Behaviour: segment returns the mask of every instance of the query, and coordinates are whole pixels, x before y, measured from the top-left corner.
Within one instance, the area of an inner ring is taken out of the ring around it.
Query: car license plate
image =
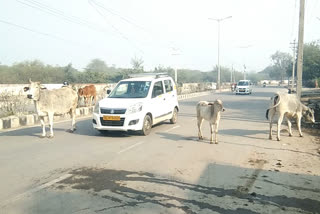
[[[241,92],[245,92],[245,90],[243,89],[238,90]]]
[[[109,120],[116,121],[120,121],[120,116],[103,116],[103,120]]]

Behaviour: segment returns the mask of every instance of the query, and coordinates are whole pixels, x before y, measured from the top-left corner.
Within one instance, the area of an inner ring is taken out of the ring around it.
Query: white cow
[[[35,105],[36,111],[40,119],[41,124],[43,132],[41,137],[46,137],[46,134],[44,118],[47,115],[49,120],[50,134],[48,137],[51,138],[54,136],[53,131],[53,121],[54,115],[61,115],[65,113],[70,113],[72,119],[72,123],[70,131],[72,132],[76,129],[75,124],[75,110],[77,106],[78,97],[77,92],[70,87],[63,87],[59,89],[48,90],[41,87],[40,82],[33,82],[30,80],[30,86],[24,88],[24,91],[28,91],[27,97],[33,100]]]
[[[211,134],[210,142],[212,145],[213,141],[213,125],[215,125],[215,130],[214,128],[215,136],[215,143],[218,144],[217,136],[220,119],[220,112],[225,110],[223,107],[222,102],[221,100],[217,100],[213,102],[201,101],[196,106],[197,116],[198,134],[199,140],[203,139],[201,128],[203,120],[207,120],[209,122],[210,126]]]
[[[269,119],[270,124],[269,139],[272,139],[272,128],[273,118],[277,112],[279,116],[277,123],[277,140],[280,141],[280,135],[281,125],[284,117],[286,117],[288,125],[289,136],[292,136],[291,123],[290,119],[296,119],[297,126],[299,133],[300,137],[302,137],[301,126],[301,119],[304,115],[305,120],[309,122],[315,122],[314,115],[314,111],[300,102],[300,101],[295,94],[279,93],[278,91],[271,99],[271,106],[266,112],[266,118]]]

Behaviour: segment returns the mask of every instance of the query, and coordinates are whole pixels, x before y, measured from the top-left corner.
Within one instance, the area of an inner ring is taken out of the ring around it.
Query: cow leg
[[[213,144],[213,140],[214,126],[213,128],[214,124],[210,123],[210,135],[211,133],[210,138],[210,144]],[[217,142],[216,141],[216,143],[217,143]]]
[[[292,137],[291,123],[291,122],[288,117],[287,119],[286,117],[288,126],[289,136]]]
[[[280,136],[281,126],[283,119],[284,115],[282,114],[280,115],[279,116],[279,117],[277,125],[277,140],[280,141]]]
[[[296,120],[299,133],[300,137],[303,137],[303,135],[301,131],[301,115],[297,115],[297,119]]]
[[[70,113],[72,120],[70,132],[74,132],[76,130],[75,121],[75,115],[76,117],[75,109],[71,109],[70,112]]]
[[[41,123],[42,129],[42,133],[41,138],[42,138],[46,137],[46,133],[45,126],[44,117],[42,116],[39,117]]]
[[[197,122],[198,128],[198,134],[199,140],[203,140],[203,138],[201,130],[202,125],[203,121],[203,118],[198,118]]]
[[[50,133],[48,137],[51,138],[55,137],[54,136],[53,131],[53,125],[54,113],[48,113],[49,123]]]
[[[218,136],[217,138],[218,133],[219,121],[218,119],[216,122],[214,133],[215,131],[215,144],[218,144],[218,138],[217,140]]]
[[[269,117],[270,115],[269,120],[269,139],[272,140],[272,132],[273,118],[275,114],[275,111],[272,109],[270,109],[269,112]]]

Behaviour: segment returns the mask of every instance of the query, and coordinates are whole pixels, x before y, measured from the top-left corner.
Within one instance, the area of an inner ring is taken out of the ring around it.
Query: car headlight
[[[99,114],[99,103],[97,103],[94,108],[94,111],[93,112],[97,114]]]
[[[131,106],[127,109],[127,113],[130,114],[140,112],[142,109],[143,105],[140,101],[140,103],[137,103]]]

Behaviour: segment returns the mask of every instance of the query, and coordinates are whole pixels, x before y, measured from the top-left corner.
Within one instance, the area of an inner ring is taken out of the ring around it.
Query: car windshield
[[[150,81],[121,81],[111,93],[108,97],[111,98],[145,98],[148,94],[151,83]]]
[[[246,81],[240,81],[238,84],[238,86],[248,86],[250,84]]]

